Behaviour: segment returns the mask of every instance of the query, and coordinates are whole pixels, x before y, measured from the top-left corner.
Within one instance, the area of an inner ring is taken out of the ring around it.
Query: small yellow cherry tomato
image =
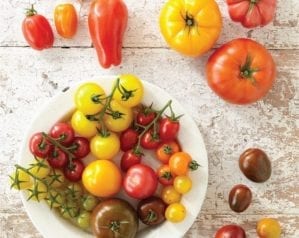
[[[46,198],[48,193],[47,187],[46,186],[43,182],[37,181],[35,181],[33,185],[29,188],[28,189],[28,200],[33,200],[40,201]]]
[[[51,186],[53,188],[58,188],[63,186],[65,182],[65,177],[62,171],[57,169],[52,169],[49,174],[45,179],[45,180],[49,186]]]
[[[74,112],[71,119],[71,123],[72,127],[76,133],[84,137],[89,138],[95,136],[97,133],[97,128],[100,129],[100,124],[99,124],[95,121],[91,121],[87,119],[86,115],[85,115],[80,111],[78,110]]]
[[[280,238],[281,234],[281,228],[279,223],[276,219],[270,218],[264,218],[260,220],[259,219],[257,226],[257,234],[258,234],[260,238]]]
[[[120,142],[119,138],[116,134],[112,132],[108,132],[108,134],[107,135],[103,135],[99,134],[93,137],[90,142],[90,149],[93,155],[98,159],[113,159],[115,155],[116,156],[120,149]]]
[[[181,194],[176,191],[174,187],[170,185],[171,186],[167,186],[163,188],[161,195],[162,200],[167,204],[170,204],[179,202],[181,199]]]
[[[180,193],[180,194],[184,194],[190,191],[192,187],[192,181],[189,177],[185,176],[176,176],[174,180],[174,184],[173,184],[176,191]]]
[[[88,115],[92,115],[98,113],[103,107],[104,102],[105,104],[105,98],[106,96],[104,91],[98,84],[94,83],[85,83],[78,88],[75,94],[75,104],[78,110],[82,112],[83,114]]]
[[[176,223],[181,222],[186,216],[186,208],[180,203],[172,203],[174,204],[170,204],[166,209],[165,214],[166,219],[171,222]]]
[[[38,178],[42,179],[46,177],[47,177],[50,172],[50,166],[47,160],[44,160],[46,159],[36,157],[36,162],[35,160],[33,164],[32,162],[30,169],[29,167],[29,172],[31,173]]]
[[[11,187],[18,190],[23,190],[28,188],[32,186],[33,182],[32,184],[31,176],[22,170],[18,169],[16,169],[16,170],[10,177]]]
[[[126,107],[131,107],[129,108],[136,106],[141,103],[144,93],[143,85],[140,79],[135,76],[136,75],[129,74],[119,75],[119,86],[116,90],[113,96],[114,99],[116,100],[122,105]]]
[[[64,196],[62,194],[55,190],[50,190],[47,195],[46,200],[48,204],[50,207],[51,208],[56,208],[61,206],[65,200]]]

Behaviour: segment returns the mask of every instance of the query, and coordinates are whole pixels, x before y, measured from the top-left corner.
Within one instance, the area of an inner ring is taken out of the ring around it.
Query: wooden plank
[[[250,30],[243,28],[240,24],[234,23],[230,20],[225,2],[221,0],[217,0],[223,16],[224,25],[221,36],[216,47],[234,38],[245,37],[256,39],[267,47],[273,49],[299,49],[299,28],[298,23],[299,13],[299,1],[295,0],[289,0],[287,4],[283,1],[278,1],[277,13],[273,23],[265,27]],[[126,1],[129,11],[129,22],[127,31],[125,37],[124,47],[167,47],[160,33],[159,29],[158,20],[161,7],[167,1],[153,0],[148,1],[144,0],[140,1],[128,0]],[[0,1],[0,15],[3,16],[0,20],[0,29],[2,29],[2,33],[0,37],[0,46],[25,46],[27,45],[23,38],[21,30],[21,24],[24,17],[24,9],[28,7],[28,1],[14,0]],[[88,10],[90,1],[85,1],[80,13],[80,21],[78,33],[74,39],[70,40],[61,39],[55,32],[56,38],[55,46],[82,47],[91,47],[91,42],[88,36],[87,21]],[[36,9],[48,18],[53,26],[53,10],[57,1],[44,1],[39,0],[30,2],[36,2]],[[76,5],[79,10],[79,5],[77,1],[73,0]]]

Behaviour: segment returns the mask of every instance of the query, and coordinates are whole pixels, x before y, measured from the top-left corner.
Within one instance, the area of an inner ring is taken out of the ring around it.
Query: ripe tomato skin
[[[128,169],[124,179],[123,186],[126,193],[131,197],[137,199],[144,199],[149,197],[153,195],[155,192],[157,188],[158,184],[158,180],[155,171],[150,167],[146,165],[142,164],[137,164]]]
[[[48,163],[49,163],[52,168],[62,168],[66,166],[68,162],[68,158],[67,154],[58,148],[53,148],[49,154],[47,158]]]
[[[72,143],[74,138],[74,134],[75,134],[73,129],[68,123],[62,122],[58,122],[51,128],[50,133],[49,133],[52,138],[55,139],[59,140],[60,143],[64,145],[68,145]]]
[[[216,232],[215,237],[216,238],[246,238],[246,235],[244,230],[240,226],[234,225],[227,225],[222,227]]]
[[[80,159],[85,157],[90,153],[89,140],[83,137],[75,137],[71,146],[69,147],[75,146],[76,148],[71,150],[72,154],[74,155],[76,159]]]
[[[33,49],[37,50],[41,50],[45,49],[50,48],[53,46],[54,41],[54,37],[52,29],[48,21],[45,17],[41,15],[36,12],[32,4],[32,8],[27,11],[26,17],[23,21],[22,26],[22,31],[25,38],[27,42]]]
[[[48,153],[49,154],[51,147],[51,146],[50,142],[46,140],[42,134],[43,133],[36,133],[32,135],[29,142],[29,148],[32,154],[38,157],[43,158],[47,157]]]
[[[166,117],[161,119],[159,125],[159,135],[161,140],[164,141],[170,141],[175,140],[179,131],[180,125],[178,120],[173,120],[170,118]]]
[[[64,170],[64,174],[66,178],[72,182],[77,182],[81,180],[82,174],[84,170],[84,164],[79,160],[73,160],[73,161],[68,163],[65,167]]]
[[[148,131],[141,137],[141,141],[140,142],[141,146],[145,149],[155,149],[159,146],[160,142],[160,139],[158,135],[156,135],[154,136],[152,131],[150,131],[152,130]]]
[[[172,173],[178,176],[181,175],[185,175],[188,173],[189,169],[189,164],[191,163],[192,159],[190,155],[188,153],[184,152],[178,152],[174,154],[173,154],[170,159],[169,162],[170,169]]]
[[[165,165],[162,165],[158,168],[157,173],[158,179],[161,184],[165,186],[170,185],[172,185],[174,181],[174,175],[171,173],[169,165],[163,164]]]
[[[244,39],[235,39],[223,45],[215,51],[210,57],[206,66],[207,81],[212,90],[220,97],[228,102],[241,105],[244,104],[252,103],[264,97],[271,88],[275,80],[276,72],[276,66],[270,53],[260,44],[250,39]]]
[[[162,144],[157,148],[156,153],[156,158],[161,162],[165,164],[168,164],[170,158],[172,154],[173,154],[180,151],[180,147],[178,143],[175,141],[170,141]]]
[[[137,144],[138,140],[138,132],[131,128],[126,129],[128,130],[123,131],[120,135],[120,147],[123,152],[127,151],[131,149]]]
[[[143,126],[147,126],[149,124],[154,120],[156,116],[156,112],[155,112],[148,108],[147,108],[146,108],[141,111],[137,113],[136,118],[136,122],[141,125]],[[148,109],[149,111],[150,112],[145,111]]]
[[[260,220],[259,219],[257,226],[257,234],[262,238],[280,238],[281,234],[281,228],[279,223],[276,219],[270,218],[264,218]]]
[[[135,151],[131,149],[131,150],[126,151],[122,156],[120,166],[122,171],[125,172],[131,167],[136,164],[139,164],[141,162],[142,156],[143,154],[139,152],[135,152]]]
[[[59,35],[65,38],[71,38],[75,35],[77,31],[78,19],[75,7],[71,4],[70,3],[66,3],[64,4],[60,4],[55,7],[54,14],[54,20],[56,29]]]
[[[177,176],[176,178],[175,176],[174,182],[173,182],[175,190],[181,194],[185,194],[189,192],[191,190],[192,186],[192,181],[189,177],[185,176]]]

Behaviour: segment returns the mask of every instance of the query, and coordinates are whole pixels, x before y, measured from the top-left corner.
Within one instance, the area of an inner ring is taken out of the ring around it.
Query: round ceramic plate
[[[190,176],[193,182],[193,186],[191,191],[182,197],[181,201],[185,206],[188,214],[183,222],[174,224],[166,221],[158,227],[150,228],[140,225],[139,231],[137,237],[144,238],[152,238],[171,237],[173,238],[182,237],[192,225],[199,213],[206,194],[208,179],[208,161],[205,146],[201,134],[192,118],[185,112],[183,107],[174,99],[170,95],[160,88],[144,81],[143,83],[145,91],[144,95],[143,104],[148,105],[153,104],[153,108],[158,109],[162,108],[171,99],[174,112],[178,115],[183,114],[180,120],[181,126],[178,137],[184,151],[188,152],[192,157],[195,160],[201,165],[197,171],[190,172]],[[20,152],[19,164],[26,167],[33,159],[28,147],[28,141],[33,133],[41,131],[48,131],[56,122],[61,120],[67,116],[75,107],[73,100],[74,91],[79,87],[77,85],[53,97],[40,111],[30,127]],[[87,233],[81,230],[62,218],[50,209],[45,202],[39,202],[27,201],[27,196],[24,191],[22,194],[22,201],[29,216],[33,223],[42,235],[46,238],[64,238],[68,237],[77,238],[93,238],[92,234]],[[113,83],[116,77],[104,77],[94,81],[102,86],[106,92],[110,92]],[[158,164],[152,153],[146,153],[144,162],[156,168]],[[122,191],[117,196],[127,199],[135,206],[137,201],[127,198]],[[120,155],[114,160],[118,162]]]

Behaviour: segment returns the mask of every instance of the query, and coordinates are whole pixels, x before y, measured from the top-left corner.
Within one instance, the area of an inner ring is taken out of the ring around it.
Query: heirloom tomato
[[[74,112],[71,119],[71,123],[72,127],[76,133],[84,137],[89,138],[95,136],[97,133],[98,129],[100,129],[100,125],[96,121],[92,121],[87,118],[85,114],[78,110]]]
[[[188,153],[184,152],[177,152],[170,157],[169,162],[170,170],[173,174],[178,176],[181,175],[185,175],[187,174],[189,170],[195,170],[198,168],[199,164],[194,160],[193,161],[191,157]]]
[[[240,226],[234,225],[225,225],[218,230],[215,235],[215,238],[246,238],[246,235],[244,230]]]
[[[173,154],[180,151],[180,147],[178,143],[175,141],[170,141],[162,144],[157,148],[156,153],[157,159],[163,163],[166,164],[168,163],[171,156]]]
[[[260,220],[259,219],[257,226],[257,234],[258,234],[260,238],[280,238],[281,234],[281,228],[279,223],[276,219],[272,218],[264,218]]]
[[[180,203],[172,203],[166,208],[165,215],[166,219],[171,222],[176,223],[181,222],[186,216],[186,209],[184,205]]]
[[[228,102],[238,104],[245,104],[252,103],[262,98],[271,88],[274,82],[276,73],[275,64],[271,55],[262,45],[250,39],[235,39],[223,45],[214,52],[210,57],[207,64],[206,69],[207,80],[209,85],[216,94]]]

